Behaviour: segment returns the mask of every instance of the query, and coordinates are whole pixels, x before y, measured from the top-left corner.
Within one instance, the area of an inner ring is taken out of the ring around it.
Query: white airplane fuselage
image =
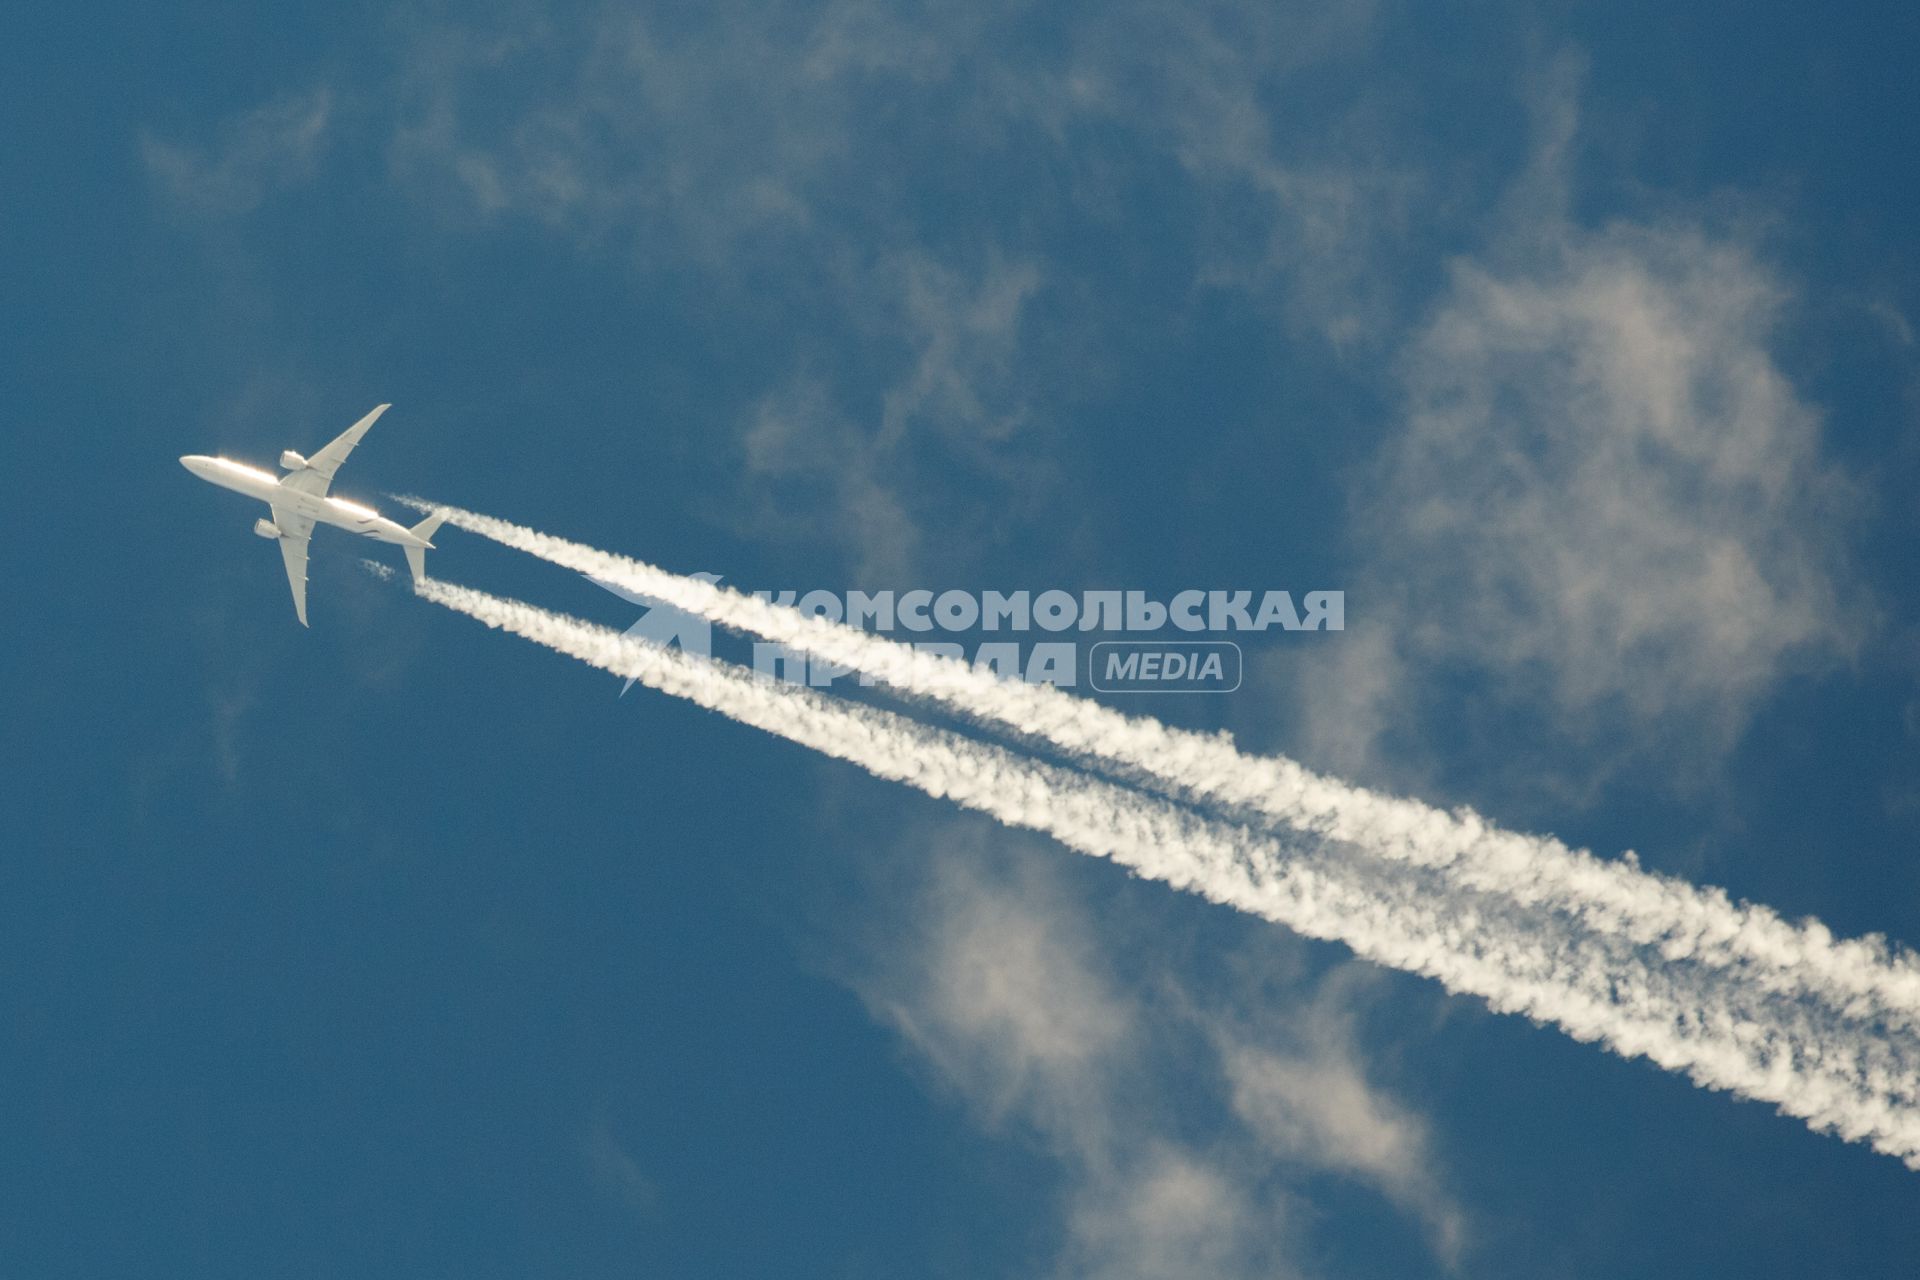
[[[430,543],[414,535],[407,528],[364,506],[342,498],[297,492],[281,486],[279,476],[226,458],[189,454],[179,459],[184,467],[199,478],[307,518],[377,540],[418,549],[430,548]],[[255,528],[263,537],[276,537],[271,521],[261,521]]]

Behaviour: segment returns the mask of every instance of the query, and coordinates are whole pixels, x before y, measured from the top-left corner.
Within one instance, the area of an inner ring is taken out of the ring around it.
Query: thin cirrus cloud
[[[1399,413],[1368,464],[1354,472],[1347,497],[1348,589],[1368,602],[1343,646],[1265,672],[1290,710],[1291,749],[1330,770],[1424,786],[1438,770],[1523,771],[1522,790],[1584,800],[1621,764],[1655,759],[1679,780],[1729,748],[1786,677],[1825,669],[1854,655],[1876,626],[1875,603],[1850,554],[1865,504],[1862,487],[1823,452],[1824,413],[1797,390],[1783,363],[1784,336],[1799,301],[1740,216],[1676,211],[1585,226],[1572,212],[1582,140],[1580,59],[1563,53],[1530,77],[1522,95],[1533,129],[1526,164],[1509,184],[1474,251],[1455,258],[1391,367]],[[1462,709],[1435,693],[1470,672],[1473,706]],[[1514,753],[1514,728],[1558,750]]]
[[[1649,752],[1694,758],[1728,748],[1784,676],[1829,665],[1857,650],[1873,620],[1847,553],[1862,501],[1856,485],[1821,454],[1821,413],[1797,394],[1773,352],[1787,298],[1772,274],[1744,247],[1688,226],[1618,226],[1591,233],[1564,225],[1519,265],[1465,261],[1404,362],[1406,417],[1352,497],[1358,558],[1351,587],[1370,604],[1355,643],[1323,656],[1297,684],[1305,728],[1296,747],[1330,768],[1375,772],[1380,736],[1450,664],[1499,675],[1479,695],[1520,710],[1605,758]]]
[[[1401,236],[1422,184],[1393,129],[1375,122],[1361,90],[1296,89],[1310,71],[1364,54],[1374,36],[1371,6],[1231,5],[1199,12],[1124,3],[1064,24],[1056,42],[1021,38],[1042,15],[1033,5],[1002,4],[904,16],[891,5],[846,0],[828,6],[749,11],[723,4],[681,21],[601,11],[574,21],[442,26],[423,31],[404,56],[386,153],[395,183],[448,225],[534,224],[594,260],[629,260],[637,273],[693,270],[722,291],[751,282],[755,311],[793,316],[777,338],[778,363],[739,402],[738,522],[751,533],[812,538],[870,578],[893,578],[1032,535],[1062,541],[1053,523],[1087,502],[1073,497],[1061,417],[1125,344],[1102,340],[1114,274],[1151,280],[1175,311],[1217,290],[1251,298],[1338,349],[1365,349],[1391,327],[1396,287],[1380,267],[1382,243]],[[934,479],[960,475],[994,495],[968,505]],[[1098,265],[1067,247],[1100,245]],[[1170,262],[1190,278],[1159,281]],[[1291,126],[1311,105],[1312,128]]]
[[[335,95],[324,85],[304,93],[281,95],[224,123],[213,141],[199,146],[168,141],[149,131],[141,137],[141,155],[151,179],[176,207],[204,216],[225,217],[249,214],[271,195],[308,182],[331,141]]]

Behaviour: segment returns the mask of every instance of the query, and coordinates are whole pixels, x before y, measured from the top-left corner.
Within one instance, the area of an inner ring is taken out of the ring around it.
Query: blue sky
[[[6,836],[0,876],[0,1272],[11,1275],[1900,1275],[1920,1250],[1913,1172],[1801,1125],[889,785],[444,614],[361,572],[346,536],[315,536],[308,632],[244,503],[193,481],[177,456],[313,450],[380,401],[394,404],[340,478],[356,498],[419,491],[748,588],[1343,588],[1347,630],[1259,638],[1238,693],[1127,704],[1312,766],[1642,861],[1853,933],[1920,941],[1920,516],[1915,516],[1920,187],[1905,159],[1919,23],[1907,9],[1632,5],[980,5],[957,11],[848,0],[823,5],[167,7],[17,15],[0,47],[0,312],[5,338]],[[446,576],[624,627],[633,609],[569,575],[448,530],[434,563]]]

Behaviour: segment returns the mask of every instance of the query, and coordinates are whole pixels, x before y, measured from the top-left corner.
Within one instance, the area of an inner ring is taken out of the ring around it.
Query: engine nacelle
[[[255,521],[253,531],[257,536],[268,539],[277,539],[281,537],[281,532],[274,523],[266,519],[262,518]]]
[[[308,462],[301,454],[292,450],[285,450],[280,457],[280,466],[284,469],[290,471],[299,471],[307,468]]]

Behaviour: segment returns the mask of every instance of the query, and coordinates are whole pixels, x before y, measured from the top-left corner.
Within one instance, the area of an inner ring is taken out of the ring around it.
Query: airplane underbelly
[[[207,477],[221,486],[263,501],[272,502],[278,497],[277,487],[272,481],[249,475],[224,475],[216,474]]]

